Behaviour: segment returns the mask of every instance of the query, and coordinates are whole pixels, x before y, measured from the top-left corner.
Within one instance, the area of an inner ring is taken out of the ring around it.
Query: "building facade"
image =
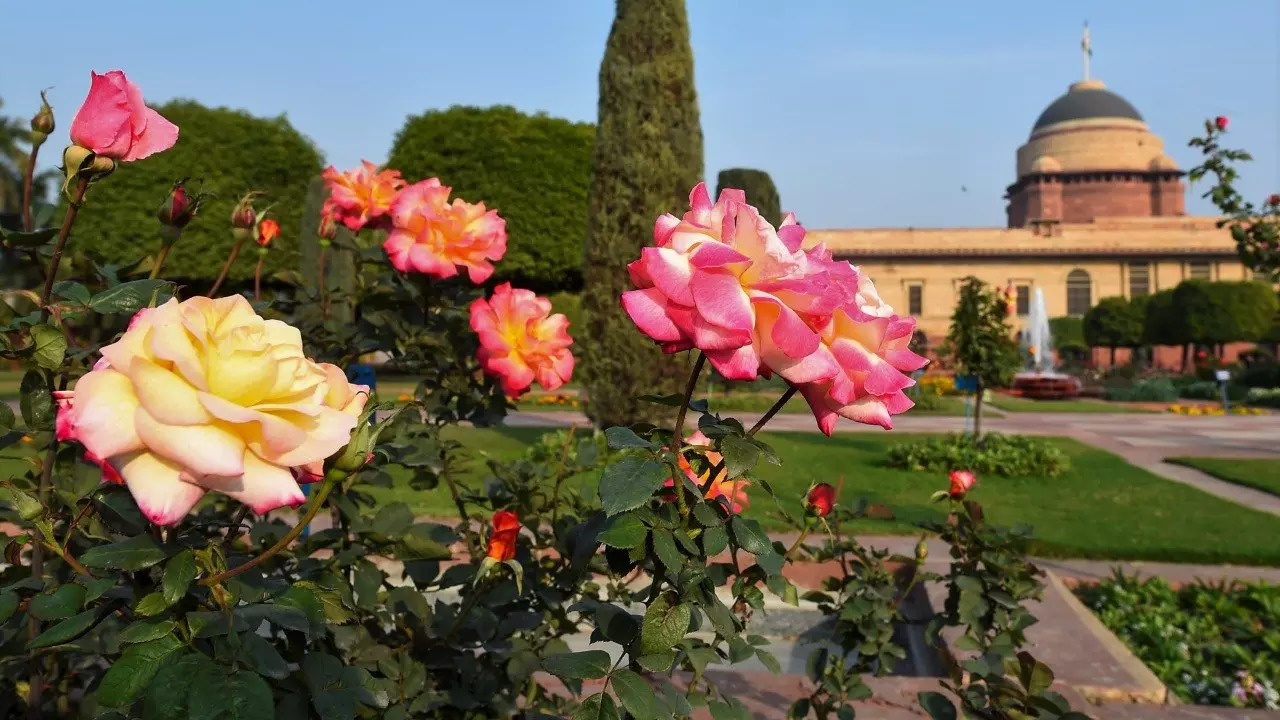
[[[1096,80],[1075,83],[1038,117],[1027,142],[1017,149],[1015,180],[1007,189],[1007,228],[856,229],[810,230],[807,242],[826,244],[835,255],[859,265],[874,278],[881,296],[899,312],[915,315],[930,347],[945,338],[962,279],[972,275],[1000,288],[1011,285],[1016,289],[1018,314],[1026,316],[1034,290],[1042,289],[1050,317],[1082,315],[1101,298],[1112,296],[1137,297],[1173,287],[1185,279],[1242,280],[1251,277],[1239,259],[1230,232],[1216,227],[1216,217],[1186,217],[1184,174],[1164,152],[1162,140],[1150,131],[1135,108]]]

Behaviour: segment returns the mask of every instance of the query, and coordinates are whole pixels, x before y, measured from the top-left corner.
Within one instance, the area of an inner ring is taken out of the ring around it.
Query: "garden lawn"
[[[994,393],[988,405],[1010,412],[1115,413],[1149,413],[1158,411],[1127,404],[1086,399],[1068,400],[1037,400]]]
[[[1265,458],[1224,458],[1202,457],[1167,457],[1166,462],[1182,465],[1200,470],[1221,480],[1250,487],[1280,496],[1280,460]]]
[[[1280,518],[1234,504],[1134,467],[1116,456],[1066,438],[1050,439],[1071,458],[1072,469],[1057,479],[982,477],[971,496],[983,504],[991,521],[1008,525],[1026,523],[1035,527],[1034,553],[1045,556],[1269,565],[1280,566]],[[788,512],[799,513],[799,499],[813,482],[844,483],[840,501],[849,504],[861,497],[893,509],[896,520],[867,520],[858,533],[913,533],[920,520],[943,520],[946,504],[930,504],[929,494],[947,486],[944,476],[886,468],[883,455],[890,444],[925,437],[894,433],[841,433],[830,439],[817,433],[764,433],[761,437],[773,446],[784,466],[760,465],[760,476],[774,486]],[[481,450],[496,458],[511,458],[547,428],[472,429],[452,427],[448,432],[474,453]],[[399,486],[377,491],[382,500],[408,502],[419,514],[448,516],[454,511],[444,489],[421,493]],[[774,504],[762,489],[752,488],[749,515],[777,531],[789,528],[786,522],[777,518]],[[474,482],[486,473],[482,461],[472,461],[465,475]],[[595,476],[571,479],[586,492],[594,492]]]

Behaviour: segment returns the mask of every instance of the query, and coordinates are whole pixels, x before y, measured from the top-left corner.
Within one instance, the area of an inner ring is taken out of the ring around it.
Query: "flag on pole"
[[[1092,51],[1090,33],[1087,21],[1084,25],[1082,38],[1081,47],[1085,54],[1090,57],[1092,56]]]

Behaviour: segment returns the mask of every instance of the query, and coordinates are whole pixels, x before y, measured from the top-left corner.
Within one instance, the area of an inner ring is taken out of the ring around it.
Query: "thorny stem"
[[[80,177],[71,197],[70,203],[53,250],[49,265],[49,269],[40,298],[41,312],[41,322],[47,322],[50,313],[48,305],[60,261],[79,209],[83,202],[89,181],[88,177]]]
[[[38,152],[42,142],[33,142],[29,155],[28,161],[24,171],[22,203],[22,215],[23,229],[28,232],[33,230],[31,208],[34,170],[36,163]]]
[[[223,541],[224,548],[230,548],[240,533],[244,519],[248,516],[250,509],[248,505],[242,505],[237,511],[232,519],[226,536]]]
[[[328,247],[323,244],[320,249],[318,260],[318,290],[320,294],[321,303],[322,321],[327,323],[329,315],[329,301],[326,284],[326,273],[327,255]]]
[[[259,565],[291,544],[311,522],[322,506],[335,485],[346,477],[345,475],[330,474],[324,481],[307,511],[299,521],[295,524],[294,528],[271,547],[258,556],[239,566],[208,577],[202,578],[198,583],[208,586],[215,585],[249,570]]]
[[[686,385],[682,401],[676,416],[672,443],[678,454],[683,443],[683,433],[687,411],[698,380],[706,361],[706,355],[700,351]],[[683,480],[675,482],[676,488],[676,496],[681,516],[686,516],[688,512]]]
[[[481,549],[479,543],[473,532],[470,519],[467,513],[465,502],[461,496],[460,490],[453,476],[447,450],[442,455],[442,469],[441,474],[445,480],[458,511],[463,530],[467,537],[469,550],[473,555]]]
[[[265,254],[260,254],[260,255],[255,268],[254,283],[254,300],[257,301],[261,299],[261,275],[265,259]]]
[[[222,267],[218,276],[208,293],[208,297],[212,298],[216,296],[217,292],[220,288],[228,274],[230,269],[236,258],[245,240],[240,239],[235,242],[227,259]]]
[[[790,386],[774,404],[745,434],[749,437],[755,435],[782,409],[798,390],[795,386]],[[702,488],[704,496],[711,489],[715,479],[725,466],[725,461],[723,457],[711,470]]]
[[[42,540],[41,545],[60,557],[69,566],[76,572],[90,579],[94,579],[95,576],[82,564],[73,556],[55,543],[50,542],[47,540]]]
[[[567,462],[567,458],[577,427],[575,422],[569,429],[562,449],[559,466],[556,475],[551,503],[552,507],[551,526],[554,530],[558,516],[558,494],[564,478]]]

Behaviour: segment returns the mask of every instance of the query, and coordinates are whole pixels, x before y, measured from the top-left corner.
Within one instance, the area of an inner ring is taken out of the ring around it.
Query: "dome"
[[[1167,155],[1161,155],[1151,160],[1150,169],[1154,171],[1173,170],[1179,170],[1175,161]]]
[[[1045,109],[1033,125],[1032,134],[1051,125],[1069,121],[1108,118],[1120,118],[1133,121],[1142,122],[1143,118],[1132,104],[1118,95],[1106,89],[1104,84],[1098,81],[1084,81],[1071,85],[1068,92],[1058,98]]]
[[[1046,155],[1038,156],[1032,164],[1030,169],[1032,173],[1047,173],[1060,172],[1062,169],[1061,163],[1051,156]]]

